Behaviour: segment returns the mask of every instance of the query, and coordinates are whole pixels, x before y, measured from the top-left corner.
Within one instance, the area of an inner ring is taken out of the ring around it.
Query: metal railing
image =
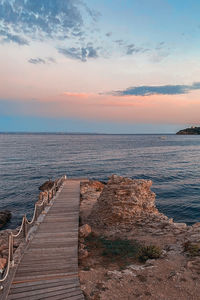
[[[55,181],[53,187],[50,189],[45,191],[47,195],[42,195],[41,203],[36,202],[32,219],[30,222],[27,218],[25,214],[23,217],[22,222],[19,230],[17,234],[13,234],[12,231],[9,235],[8,244],[8,254],[7,263],[6,267],[5,267],[0,279],[0,290],[3,290],[3,285],[8,277],[10,269],[14,266],[14,243],[15,239],[20,239],[20,241],[23,240],[27,242],[28,235],[30,230],[35,224],[37,220],[40,215],[45,209],[56,194],[58,190],[59,190],[63,183],[66,178],[66,176],[64,176]]]

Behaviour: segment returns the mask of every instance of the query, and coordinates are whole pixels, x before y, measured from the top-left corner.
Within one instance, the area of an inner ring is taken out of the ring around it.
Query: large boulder
[[[108,225],[124,223],[124,224],[131,223],[135,220],[135,217],[145,213],[146,214],[159,213],[155,206],[155,194],[150,189],[153,181],[147,180],[135,180],[115,175],[112,175],[109,180],[107,184],[104,188],[97,201],[91,213],[91,219],[96,220],[95,223],[98,224]]]
[[[1,228],[10,220],[12,215],[10,211],[6,210],[4,211],[0,211],[0,228]]]

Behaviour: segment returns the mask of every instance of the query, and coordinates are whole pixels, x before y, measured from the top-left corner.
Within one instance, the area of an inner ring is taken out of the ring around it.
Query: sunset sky
[[[186,126],[200,125],[200,0],[49,0],[0,0],[0,131],[95,132],[104,133],[173,133]]]

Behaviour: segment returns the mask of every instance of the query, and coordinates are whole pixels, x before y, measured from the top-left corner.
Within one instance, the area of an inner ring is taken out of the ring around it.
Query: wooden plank
[[[16,287],[29,286],[36,285],[40,284],[49,283],[61,282],[66,281],[66,283],[71,282],[79,282],[78,276],[77,274],[73,276],[65,276],[67,275],[61,276],[54,276],[42,278],[33,279],[29,280],[21,281],[13,281],[12,286],[12,287]]]
[[[36,258],[23,259],[23,261],[21,261],[20,266],[27,265],[29,266],[32,263],[36,265],[39,264],[45,264],[49,263],[50,264],[54,263],[55,264],[59,264],[55,261],[57,261],[57,258],[60,264],[69,263],[67,262],[72,262],[77,263],[77,259],[76,257],[74,258],[70,257],[70,259],[65,256],[59,258],[59,260],[56,256],[52,257],[44,257],[41,262],[41,258],[40,257]]]
[[[53,260],[55,261],[61,259],[66,259],[67,261],[71,258],[72,259],[77,259],[77,257],[72,257],[71,252],[65,253],[65,251],[62,255],[62,253],[55,254],[57,253],[51,253],[51,254],[47,256],[46,254],[40,254],[40,252],[37,256],[36,254],[34,255],[30,254],[30,253],[25,255],[22,260],[21,263],[24,261],[36,261],[34,260],[38,261],[39,260],[40,262],[45,260]]]
[[[26,249],[23,257],[18,267],[9,292],[8,300],[15,299],[29,300],[50,299],[59,300],[64,299],[79,300],[83,300],[84,298],[80,288],[80,284],[78,278],[78,256],[77,252],[78,244],[79,201],[80,199],[80,182],[72,181],[65,181],[63,187],[50,207],[48,211],[33,238]]]
[[[85,298],[84,299],[83,295],[74,296],[70,296],[69,299],[67,296],[67,298],[63,295],[58,295],[56,296],[55,296],[47,298],[43,298],[43,299],[58,300],[67,300],[65,299],[69,300],[67,299],[74,300],[84,300]]]
[[[21,276],[15,276],[14,280],[15,279],[17,281],[24,281],[35,280],[40,279],[38,280],[46,279],[48,277],[50,278],[51,277],[53,278],[59,276],[70,276],[68,277],[74,276],[78,276],[78,273],[76,272],[69,272],[59,273],[61,272],[55,273],[55,272],[52,274],[45,274],[35,275],[35,274],[31,276],[32,275],[26,276],[28,275],[24,276],[20,275]]]
[[[66,277],[62,277],[60,278],[48,279],[40,280],[25,282],[20,282],[22,283],[16,282],[18,283],[13,282],[11,289],[26,288],[36,288],[33,286],[46,286],[51,285],[53,286],[57,284],[67,284],[65,285],[74,284],[79,284],[79,281],[77,277],[68,278]]]
[[[19,294],[10,294],[12,295],[8,296],[8,300],[21,299],[19,300],[23,299],[28,300],[26,299],[33,300],[48,299],[52,297],[54,297],[58,295],[64,295],[66,299],[71,297],[72,296],[77,296],[81,295],[82,291],[81,293],[80,288],[75,287],[75,288],[68,289],[64,289],[62,286],[62,290],[56,290],[49,292],[45,290],[47,289],[41,290],[43,291],[40,290],[38,295],[37,291],[28,292],[24,292]]]
[[[39,289],[36,285],[36,289],[32,290],[27,290],[19,292],[13,291],[12,290],[12,294],[10,298],[11,299],[20,299],[25,296],[26,296],[28,300],[31,296],[38,295],[41,297],[41,295],[48,294],[57,293],[55,292],[63,291],[63,289],[66,293],[70,294],[72,292],[80,293],[80,289],[79,286],[71,286],[59,285],[61,286],[48,287],[50,286],[46,287],[42,288],[41,286]]]
[[[30,275],[30,271],[32,275],[33,272],[37,272],[41,271],[42,272],[47,271],[51,272],[50,271],[66,270],[71,269],[73,268],[77,270],[78,269],[77,264],[77,263],[68,263],[63,264],[41,264],[29,266],[30,265],[20,265],[20,268],[18,269],[18,273],[28,272]]]
[[[78,282],[74,283],[70,283],[66,284],[65,282],[57,282],[53,284],[52,283],[36,285],[29,287],[31,286],[26,286],[18,288],[11,288],[12,292],[12,294],[18,294],[23,292],[27,292],[38,291],[38,294],[41,289],[43,292],[44,288],[47,292],[47,289],[51,288],[53,290],[57,289],[61,289],[61,287],[70,288],[79,288],[79,284]]]

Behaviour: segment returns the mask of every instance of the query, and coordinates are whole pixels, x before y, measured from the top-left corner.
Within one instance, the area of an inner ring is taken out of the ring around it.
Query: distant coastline
[[[192,126],[192,127],[181,130],[176,133],[178,135],[200,135],[200,127],[196,127]]]
[[[109,133],[101,132],[103,133],[81,132],[0,132],[0,135],[147,135],[149,136],[154,135],[158,136],[169,135],[176,135],[176,133]]]

